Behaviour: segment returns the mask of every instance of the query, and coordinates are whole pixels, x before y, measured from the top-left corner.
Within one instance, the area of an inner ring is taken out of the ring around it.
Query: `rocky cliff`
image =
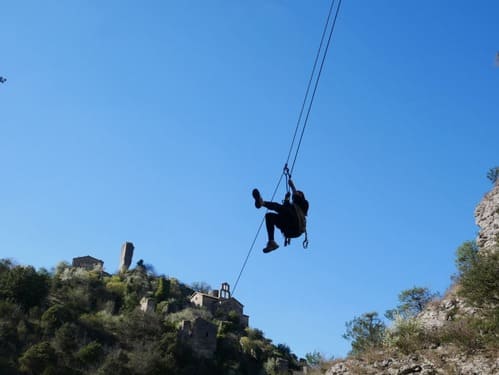
[[[475,210],[475,221],[480,229],[476,241],[478,246],[485,252],[498,247],[495,246],[499,243],[499,179],[492,190],[486,194],[482,200],[477,206]]]

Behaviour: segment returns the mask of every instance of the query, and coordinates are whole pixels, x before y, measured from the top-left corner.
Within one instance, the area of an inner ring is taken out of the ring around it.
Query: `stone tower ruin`
[[[121,252],[120,263],[120,268],[119,268],[121,273],[127,272],[131,264],[133,256],[134,246],[132,242],[125,242],[122,246]]]

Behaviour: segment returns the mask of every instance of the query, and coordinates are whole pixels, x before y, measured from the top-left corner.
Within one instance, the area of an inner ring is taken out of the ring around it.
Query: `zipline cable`
[[[330,30],[328,39],[322,59],[319,71],[317,76],[309,105],[300,137],[297,147],[294,159],[289,174],[292,175],[296,161],[302,141],[305,130],[308,123],[308,120],[315,97],[319,82],[321,76],[325,61],[329,48],[332,37],[333,31],[334,31],[342,0],[339,0],[334,19]],[[332,7],[335,1],[332,0]],[[329,15],[328,18],[329,21]],[[322,46],[322,40],[321,43]]]
[[[307,101],[317,65],[328,29],[333,9],[334,9],[335,0],[332,0],[322,35],[321,39],[307,87],[297,123],[295,129],[284,170],[285,171],[281,175],[272,195],[271,200],[273,201],[284,176],[286,176],[286,182],[292,174],[303,138],[305,129],[306,127],[321,75],[336,23],[342,0],[339,0],[335,15],[329,34],[326,46],[323,54],[319,71],[315,80],[314,88],[311,97],[300,136],[291,168],[291,170],[288,169],[288,165],[292,152],[303,114]],[[232,295],[235,293],[237,286],[246,266],[255,244],[264,222],[265,218],[263,218],[259,226],[237,278],[233,288]]]
[[[250,247],[241,269],[234,285],[234,287],[232,291],[232,295],[234,295],[236,289],[241,276],[245,268],[255,244],[260,232],[265,220],[265,217],[263,217],[257,230],[252,243]],[[277,192],[281,182],[284,175],[282,173],[273,193],[271,200],[273,201]]]
[[[286,164],[288,164],[290,159],[293,148],[298,131],[306,104],[310,89],[313,79],[322,48],[325,37],[328,27],[330,20],[331,15],[334,7],[335,0],[332,0],[331,4],[326,21],[324,27],[320,42],[315,58],[312,71],[309,79],[304,97],[301,108],[296,125],[291,143],[286,161]]]

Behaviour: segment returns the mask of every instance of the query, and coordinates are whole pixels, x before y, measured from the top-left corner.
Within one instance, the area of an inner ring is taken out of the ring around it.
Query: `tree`
[[[156,302],[160,302],[165,300],[168,296],[169,288],[169,281],[164,277],[160,277],[158,281],[157,289],[156,290],[154,296],[156,298]]]
[[[79,344],[78,339],[79,330],[77,325],[73,323],[64,323],[60,328],[55,331],[54,337],[51,342],[55,349],[60,352],[66,353],[70,353],[75,351]]]
[[[19,304],[23,309],[24,311],[28,311],[31,307],[40,305],[47,295],[49,290],[49,276],[45,273],[37,273],[33,267],[15,266],[0,273],[0,298],[4,298]]]
[[[498,306],[499,302],[499,249],[494,250],[489,253],[479,254],[470,262],[470,266],[463,273],[460,280],[461,288],[459,293],[470,303],[475,306],[483,308],[499,316]]]
[[[93,341],[88,344],[80,349],[76,354],[76,356],[83,366],[88,366],[99,362],[102,357],[104,353],[103,349],[101,344],[95,341]]]
[[[342,337],[350,341],[352,347],[351,354],[356,355],[360,354],[370,349],[376,348],[381,346],[386,328],[385,324],[378,318],[378,312],[369,312],[363,314],[359,317],[354,317],[354,319],[346,323],[346,332]]]
[[[305,359],[308,365],[312,367],[319,367],[322,363],[326,361],[326,360],[325,356],[321,353],[317,351],[313,351],[315,352],[307,353],[305,355]]]
[[[497,166],[495,167],[490,169],[487,174],[487,178],[494,184],[496,183],[499,177],[499,167]]]
[[[394,309],[386,311],[385,317],[391,320],[395,320],[397,316],[406,319],[414,317],[421,312],[428,303],[438,295],[437,293],[432,293],[427,287],[415,287],[401,292],[398,297],[400,304]]]
[[[0,274],[7,272],[14,267],[12,260],[8,259],[0,259]]]
[[[74,319],[72,311],[65,306],[59,304],[52,306],[44,312],[41,318],[41,325],[47,333],[54,331],[65,323],[70,321]]]
[[[209,293],[212,289],[212,287],[208,284],[205,282],[193,282],[191,285],[191,287],[194,291],[204,293]]]
[[[456,251],[456,256],[455,263],[458,270],[458,276],[460,276],[467,272],[477,260],[478,254],[479,249],[475,241],[467,241],[462,244]]]

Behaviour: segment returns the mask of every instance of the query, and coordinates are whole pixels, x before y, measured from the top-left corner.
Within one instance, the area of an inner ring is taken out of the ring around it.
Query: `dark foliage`
[[[158,374],[186,375],[197,374],[253,374],[262,373],[266,360],[280,358],[288,360],[290,370],[298,367],[297,358],[286,345],[273,346],[260,330],[244,329],[238,315],[231,311],[222,313],[212,321],[219,329],[216,351],[211,358],[202,357],[179,333],[179,325],[168,322],[168,315],[175,311],[181,313],[184,308],[191,308],[189,297],[194,290],[173,278],[156,277],[142,261],[137,264],[137,268],[124,274],[105,276],[99,271],[88,271],[73,268],[66,264],[59,265],[53,275],[43,270],[37,271],[32,267],[18,266],[7,260],[0,260],[0,375],[21,374],[70,375],[105,374],[121,375]],[[144,297],[152,298],[158,303],[167,304],[169,313],[162,309],[145,313],[139,309],[139,301]]]

